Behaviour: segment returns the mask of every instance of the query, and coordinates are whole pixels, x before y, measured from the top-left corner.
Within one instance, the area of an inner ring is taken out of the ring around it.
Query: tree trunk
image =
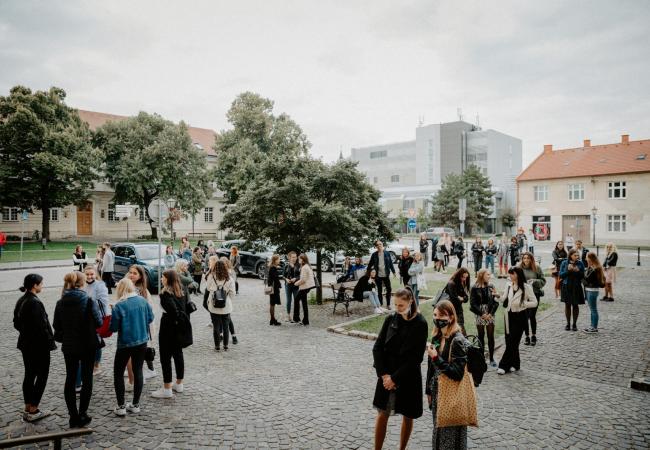
[[[152,195],[151,197],[145,190],[145,192],[143,196],[144,203],[143,207],[145,208],[146,214],[147,219],[151,229],[151,233],[152,239],[157,239],[157,235],[158,229],[153,227],[153,224],[154,220],[150,217],[148,209],[153,199]]]
[[[317,278],[319,286],[316,291],[316,301],[318,305],[322,305],[322,270],[321,266],[322,258],[321,250],[319,248],[316,252]]]
[[[41,238],[50,241],[50,225],[49,202],[43,201],[40,206],[42,214],[42,234]]]

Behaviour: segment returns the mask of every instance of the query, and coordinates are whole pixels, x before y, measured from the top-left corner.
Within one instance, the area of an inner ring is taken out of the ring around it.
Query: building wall
[[[461,174],[464,168],[463,154],[466,148],[465,140],[467,131],[474,130],[475,126],[466,122],[458,121],[440,125],[440,179],[443,180],[448,174],[452,173]]]
[[[440,144],[441,140],[440,133],[441,125],[435,124],[434,125],[422,126],[416,129],[415,178],[415,184],[419,185],[432,184],[441,184],[439,167],[441,163]]]
[[[369,182],[378,188],[384,188],[411,185],[416,184],[415,180],[416,168],[416,146],[415,141],[409,141],[390,144],[359,148],[352,148],[351,159],[358,162],[358,169],[366,175]],[[371,158],[371,154],[378,152],[386,152],[386,156],[375,158]],[[394,182],[390,180],[395,175],[399,176],[399,182]]]
[[[650,204],[648,200],[650,181],[650,173],[609,176],[585,177],[519,182],[518,220],[520,225],[528,229],[532,228],[533,216],[548,216],[550,224],[550,240],[555,241],[564,239],[567,229],[563,224],[572,224],[576,221],[566,216],[578,216],[580,226],[589,226],[589,236],[588,243],[592,246],[593,234],[593,222],[584,223],[584,216],[591,218],[594,205],[597,209],[595,232],[597,245],[602,245],[608,242],[624,245],[650,245]],[[608,199],[608,182],[625,181],[627,194],[625,199]],[[626,231],[609,231],[607,215],[626,215]],[[584,200],[568,200],[569,184],[584,184]],[[539,202],[534,200],[534,186],[548,186],[548,202]]]

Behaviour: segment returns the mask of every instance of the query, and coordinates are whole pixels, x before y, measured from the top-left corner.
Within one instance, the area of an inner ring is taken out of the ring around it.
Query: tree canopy
[[[193,145],[187,126],[182,122],[177,125],[156,114],[141,112],[137,116],[121,121],[111,121],[98,128],[94,134],[94,144],[104,152],[106,178],[114,191],[114,201],[118,203],[131,202],[147,209],[152,201],[158,197],[164,200],[172,198],[177,202],[178,207],[193,214],[205,205],[213,192],[214,171],[207,168],[206,154]],[[147,218],[151,226],[154,222],[147,212]],[[155,238],[157,232],[152,226],[152,233]]]
[[[100,153],[91,146],[91,133],[87,125],[79,117],[77,111],[65,104],[66,92],[62,89],[53,86],[47,91],[32,91],[24,86],[14,86],[8,96],[0,96],[0,202],[2,206],[16,207],[31,211],[39,208],[42,212],[42,237],[49,239],[49,209],[82,203],[89,197],[95,181],[99,179],[101,160]]]
[[[481,173],[479,168],[471,166],[461,174],[449,174],[442,183],[442,187],[435,195],[433,199],[432,220],[435,225],[446,226],[459,229],[460,223],[458,213],[459,199],[466,198],[466,215],[465,224],[468,230],[481,226],[492,210],[492,199],[491,184],[488,178]]]

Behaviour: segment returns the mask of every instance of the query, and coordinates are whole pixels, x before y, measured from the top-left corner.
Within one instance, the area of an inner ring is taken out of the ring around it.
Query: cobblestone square
[[[103,373],[96,377],[90,411],[94,435],[63,443],[68,448],[117,448],[352,449],[372,449],[375,411],[371,408],[375,382],[371,353],[372,341],[332,334],[325,327],[349,320],[340,308],[333,317],[331,304],[310,307],[311,327],[301,327],[285,323],[278,327],[268,326],[268,302],[259,279],[240,279],[241,290],[232,316],[240,343],[226,353],[214,353],[208,315],[202,308],[192,317],[195,344],[185,351],[186,371],[185,392],[165,401],[148,396],[162,381],[158,359],[155,363],[159,375],[144,386],[141,414],[118,418],[111,413],[115,403],[111,368],[116,339],[110,338],[103,357]],[[629,389],[630,378],[650,375],[649,303],[643,292],[649,272],[632,268],[620,271],[615,303],[599,303],[602,327],[597,336],[564,331],[563,308],[553,308],[539,325],[537,347],[522,346],[522,371],[501,377],[491,370],[478,390],[480,427],[469,431],[470,448],[594,448],[650,448],[650,394]],[[65,429],[68,419],[63,396],[64,364],[60,349],[53,353],[49,380],[41,406],[55,411],[53,415],[34,425],[21,422],[23,366],[20,353],[15,347],[17,334],[12,325],[13,308],[19,291],[2,293],[0,302],[0,381],[0,438]],[[426,413],[415,424],[410,449],[430,449],[431,415]],[[41,295],[52,320],[53,309],[61,289],[47,288]],[[397,448],[399,418],[390,420],[386,448]],[[367,305],[353,305],[350,320],[371,312]],[[587,327],[588,311],[586,304],[580,312],[579,327]],[[2,278],[12,277],[12,272],[2,272]]]

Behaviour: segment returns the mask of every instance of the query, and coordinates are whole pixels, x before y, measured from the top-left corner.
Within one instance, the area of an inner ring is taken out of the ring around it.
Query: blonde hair
[[[280,260],[280,255],[276,254],[273,254],[270,259],[270,266],[279,266]]]
[[[233,267],[228,257],[223,256],[218,259],[223,262],[226,267],[226,268],[228,271],[233,270]]]
[[[606,249],[608,254],[610,253],[617,252],[617,248],[615,244],[611,242],[610,242],[606,244]]]
[[[75,289],[79,289],[85,286],[85,276],[82,272],[76,271],[68,273],[64,276],[64,283],[63,290]]]
[[[484,268],[485,269],[480,269],[477,274],[477,277],[475,283],[477,285],[485,284],[486,286],[488,282],[486,279],[486,275],[490,274],[489,270]]]
[[[488,245],[494,245],[494,241],[493,238],[489,238],[487,242]]]
[[[414,255],[414,260],[420,262],[418,261],[422,261],[423,258],[421,253],[419,252],[415,252]]]
[[[175,270],[177,270],[179,272],[183,271],[183,267],[188,267],[188,263],[187,260],[183,259],[178,259],[175,264]]]
[[[131,293],[135,293],[136,289],[134,284],[129,278],[125,277],[118,282],[117,287],[117,298],[121,300],[129,294]]]

